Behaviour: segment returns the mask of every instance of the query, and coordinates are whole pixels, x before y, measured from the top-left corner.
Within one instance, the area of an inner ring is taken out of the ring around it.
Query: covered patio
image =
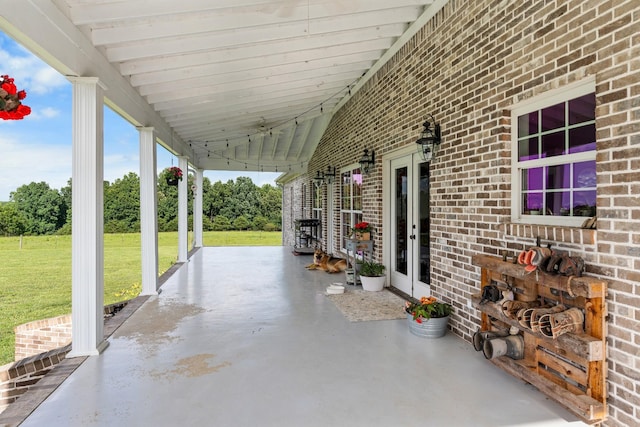
[[[159,294],[150,298],[108,338],[109,346],[99,357],[89,357],[20,425],[24,426],[109,426],[113,425],[194,426],[425,426],[553,426],[582,425],[570,413],[527,384],[517,380],[490,364],[467,342],[450,333],[440,339],[429,340],[410,335],[405,320],[349,322],[324,293],[327,284],[344,280],[344,276],[306,270],[310,257],[292,255],[289,247],[207,247],[197,250],[163,285]]]
[[[2,10],[0,29],[66,76],[73,85],[73,269],[72,273],[73,345],[66,370],[74,371],[23,425],[322,425],[547,426],[580,423],[556,402],[605,426],[639,425],[638,385],[639,210],[637,201],[639,153],[638,2],[400,0],[396,1],[290,0],[150,1],[88,0],[23,0]],[[573,299],[572,278],[552,270],[525,282],[523,266],[504,265],[523,251],[549,246],[583,259],[586,276],[598,282],[598,290],[578,297],[585,319],[574,346],[519,330],[528,339],[533,374],[554,401],[484,360],[468,343],[480,324],[489,329],[489,315],[473,302],[490,278],[517,290],[528,282],[527,299],[563,303],[565,292]],[[290,247],[302,240],[294,221],[309,218],[319,219],[320,227],[311,234],[328,253],[342,254],[353,227],[361,221],[373,226],[373,257],[387,266],[387,284],[415,298],[431,295],[455,306],[448,337],[430,343],[410,336],[402,320],[349,323],[322,292],[336,277],[303,269],[309,258],[292,256]],[[113,335],[103,328],[103,109],[107,104],[140,132],[141,282],[145,302]],[[203,248],[203,172],[209,170],[284,172],[278,181],[283,187],[283,246],[279,248]],[[178,185],[178,266],[167,282],[158,281],[157,145],[176,155],[179,167],[192,176]],[[188,255],[189,199],[193,205],[194,254]],[[489,263],[478,264],[478,257],[492,257]]]

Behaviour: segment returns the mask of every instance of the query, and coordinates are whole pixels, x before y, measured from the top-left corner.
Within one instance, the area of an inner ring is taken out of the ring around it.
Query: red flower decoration
[[[354,225],[354,231],[363,232],[371,231],[371,228],[368,222],[361,222]]]
[[[19,120],[31,113],[31,108],[27,106],[22,105],[20,101],[27,97],[26,91],[22,90],[18,91],[14,83],[14,79],[5,74],[0,77],[0,119],[9,120]]]
[[[168,169],[169,174],[172,176],[172,177],[181,181],[183,177],[183,173],[181,169],[178,167],[173,166]]]

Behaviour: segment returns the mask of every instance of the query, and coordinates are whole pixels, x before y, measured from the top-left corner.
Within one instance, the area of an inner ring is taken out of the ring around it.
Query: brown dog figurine
[[[314,252],[314,260],[313,264],[306,266],[307,269],[312,270],[322,270],[331,273],[341,272],[347,269],[347,263],[345,259],[333,257],[320,249],[316,249]]]

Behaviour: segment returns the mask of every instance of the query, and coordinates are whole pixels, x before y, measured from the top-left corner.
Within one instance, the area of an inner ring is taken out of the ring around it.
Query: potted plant
[[[364,222],[357,223],[352,229],[352,235],[355,239],[360,240],[370,240],[370,235],[372,228],[368,222]]]
[[[372,260],[370,261],[363,261],[360,265],[359,273],[362,286],[365,291],[381,291],[383,288],[386,280],[385,273],[386,267],[383,265]]]
[[[183,180],[183,174],[182,170],[178,167],[173,166],[171,167],[166,169],[165,177],[166,177],[167,184],[171,186],[177,186],[179,181]]]
[[[440,302],[434,297],[423,297],[417,302],[406,301],[405,308],[410,332],[417,336],[429,338],[438,338],[444,336],[447,330],[448,320],[453,308],[449,303]]]

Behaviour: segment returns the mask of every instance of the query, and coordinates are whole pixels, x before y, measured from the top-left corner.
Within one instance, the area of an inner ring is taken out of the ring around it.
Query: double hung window
[[[580,226],[587,217],[596,216],[596,163],[595,96],[593,83],[588,83],[538,100],[516,108],[512,113],[513,132],[512,205],[512,219],[516,222],[573,226]]]
[[[313,190],[312,201],[312,218],[318,220],[319,226],[313,231],[317,233],[317,235],[312,236],[316,239],[320,239],[322,235],[322,200],[323,202],[322,185],[315,182],[312,185]]]
[[[362,174],[359,166],[353,166],[345,169],[341,173],[341,200],[340,213],[341,248],[345,249],[345,239],[351,236],[351,230],[357,223],[362,222]]]

